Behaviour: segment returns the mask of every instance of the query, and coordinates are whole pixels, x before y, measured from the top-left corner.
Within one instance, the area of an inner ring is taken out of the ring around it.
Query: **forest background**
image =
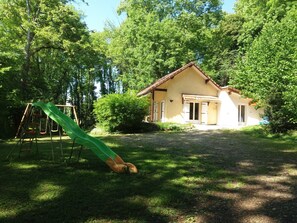
[[[97,97],[112,93],[121,93],[130,90],[138,91],[157,79],[193,60],[221,86],[229,85],[240,89],[245,96],[252,98],[257,105],[264,107],[274,132],[282,132],[297,128],[297,12],[295,0],[237,0],[234,9],[234,13],[227,13],[222,11],[222,1],[216,0],[122,0],[118,10],[119,14],[125,13],[126,19],[118,26],[108,22],[102,32],[89,30],[83,19],[83,14],[74,7],[72,0],[0,0],[0,124],[4,130],[0,134],[1,138],[10,137],[14,134],[26,103],[38,100],[50,101],[60,104],[70,103],[77,106],[78,114],[84,128],[92,126],[95,121],[91,111],[93,111],[93,104]]]

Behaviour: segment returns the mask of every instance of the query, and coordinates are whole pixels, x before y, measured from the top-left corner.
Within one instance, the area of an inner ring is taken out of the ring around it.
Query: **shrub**
[[[106,130],[110,132],[114,132],[118,131],[123,132],[139,132],[142,125],[142,122],[145,116],[148,112],[149,104],[147,98],[140,98],[131,92],[128,92],[124,94],[110,94],[103,97],[97,100],[94,104],[94,111],[97,120],[102,127]]]

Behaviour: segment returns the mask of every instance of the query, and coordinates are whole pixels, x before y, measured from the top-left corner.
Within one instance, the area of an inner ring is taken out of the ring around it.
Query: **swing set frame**
[[[59,133],[59,140],[61,155],[64,160],[64,155],[63,151],[62,140],[63,131],[60,125],[53,120],[41,110],[34,107],[32,103],[28,103],[26,107],[21,120],[14,139],[19,139],[16,145],[16,147],[19,146],[19,158],[22,151],[31,151],[34,143],[36,147],[36,153],[38,153],[38,140],[37,140],[40,135],[45,135],[49,134],[51,141],[51,148],[52,158],[54,161],[54,150],[53,133]],[[57,107],[64,110],[62,112],[66,113],[66,109],[70,109],[74,117],[74,121],[79,125],[79,121],[76,110],[76,107],[72,105],[54,105]],[[71,153],[69,159],[71,159],[75,145],[75,139],[72,144],[72,148]],[[13,147],[9,154],[8,153],[7,159],[9,159],[15,147]],[[25,149],[24,144],[29,142],[29,148]],[[78,160],[81,153],[82,145],[79,151]],[[43,129],[43,125],[45,125]]]

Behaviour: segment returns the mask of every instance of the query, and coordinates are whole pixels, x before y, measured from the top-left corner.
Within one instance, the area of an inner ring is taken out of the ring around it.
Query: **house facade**
[[[190,63],[177,70],[161,78],[151,85],[139,92],[137,96],[142,96],[149,95],[151,103],[149,120],[155,122],[190,123],[204,125],[217,125],[229,127],[234,127],[242,125],[258,125],[263,113],[263,109],[256,109],[251,103],[251,99],[244,98],[237,89],[226,87],[221,87],[216,83],[207,75],[194,63]]]

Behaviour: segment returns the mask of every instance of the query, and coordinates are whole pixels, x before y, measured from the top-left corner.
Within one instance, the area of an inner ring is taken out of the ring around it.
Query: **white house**
[[[177,70],[166,75],[138,93],[138,96],[150,95],[151,106],[150,113],[150,121],[155,121],[181,123],[191,123],[203,125],[216,125],[230,127],[235,127],[241,125],[258,125],[263,113],[263,109],[258,109],[251,103],[251,99],[246,98],[241,95],[239,90],[229,87],[221,87],[216,83],[198,67],[195,63],[191,62]]]

